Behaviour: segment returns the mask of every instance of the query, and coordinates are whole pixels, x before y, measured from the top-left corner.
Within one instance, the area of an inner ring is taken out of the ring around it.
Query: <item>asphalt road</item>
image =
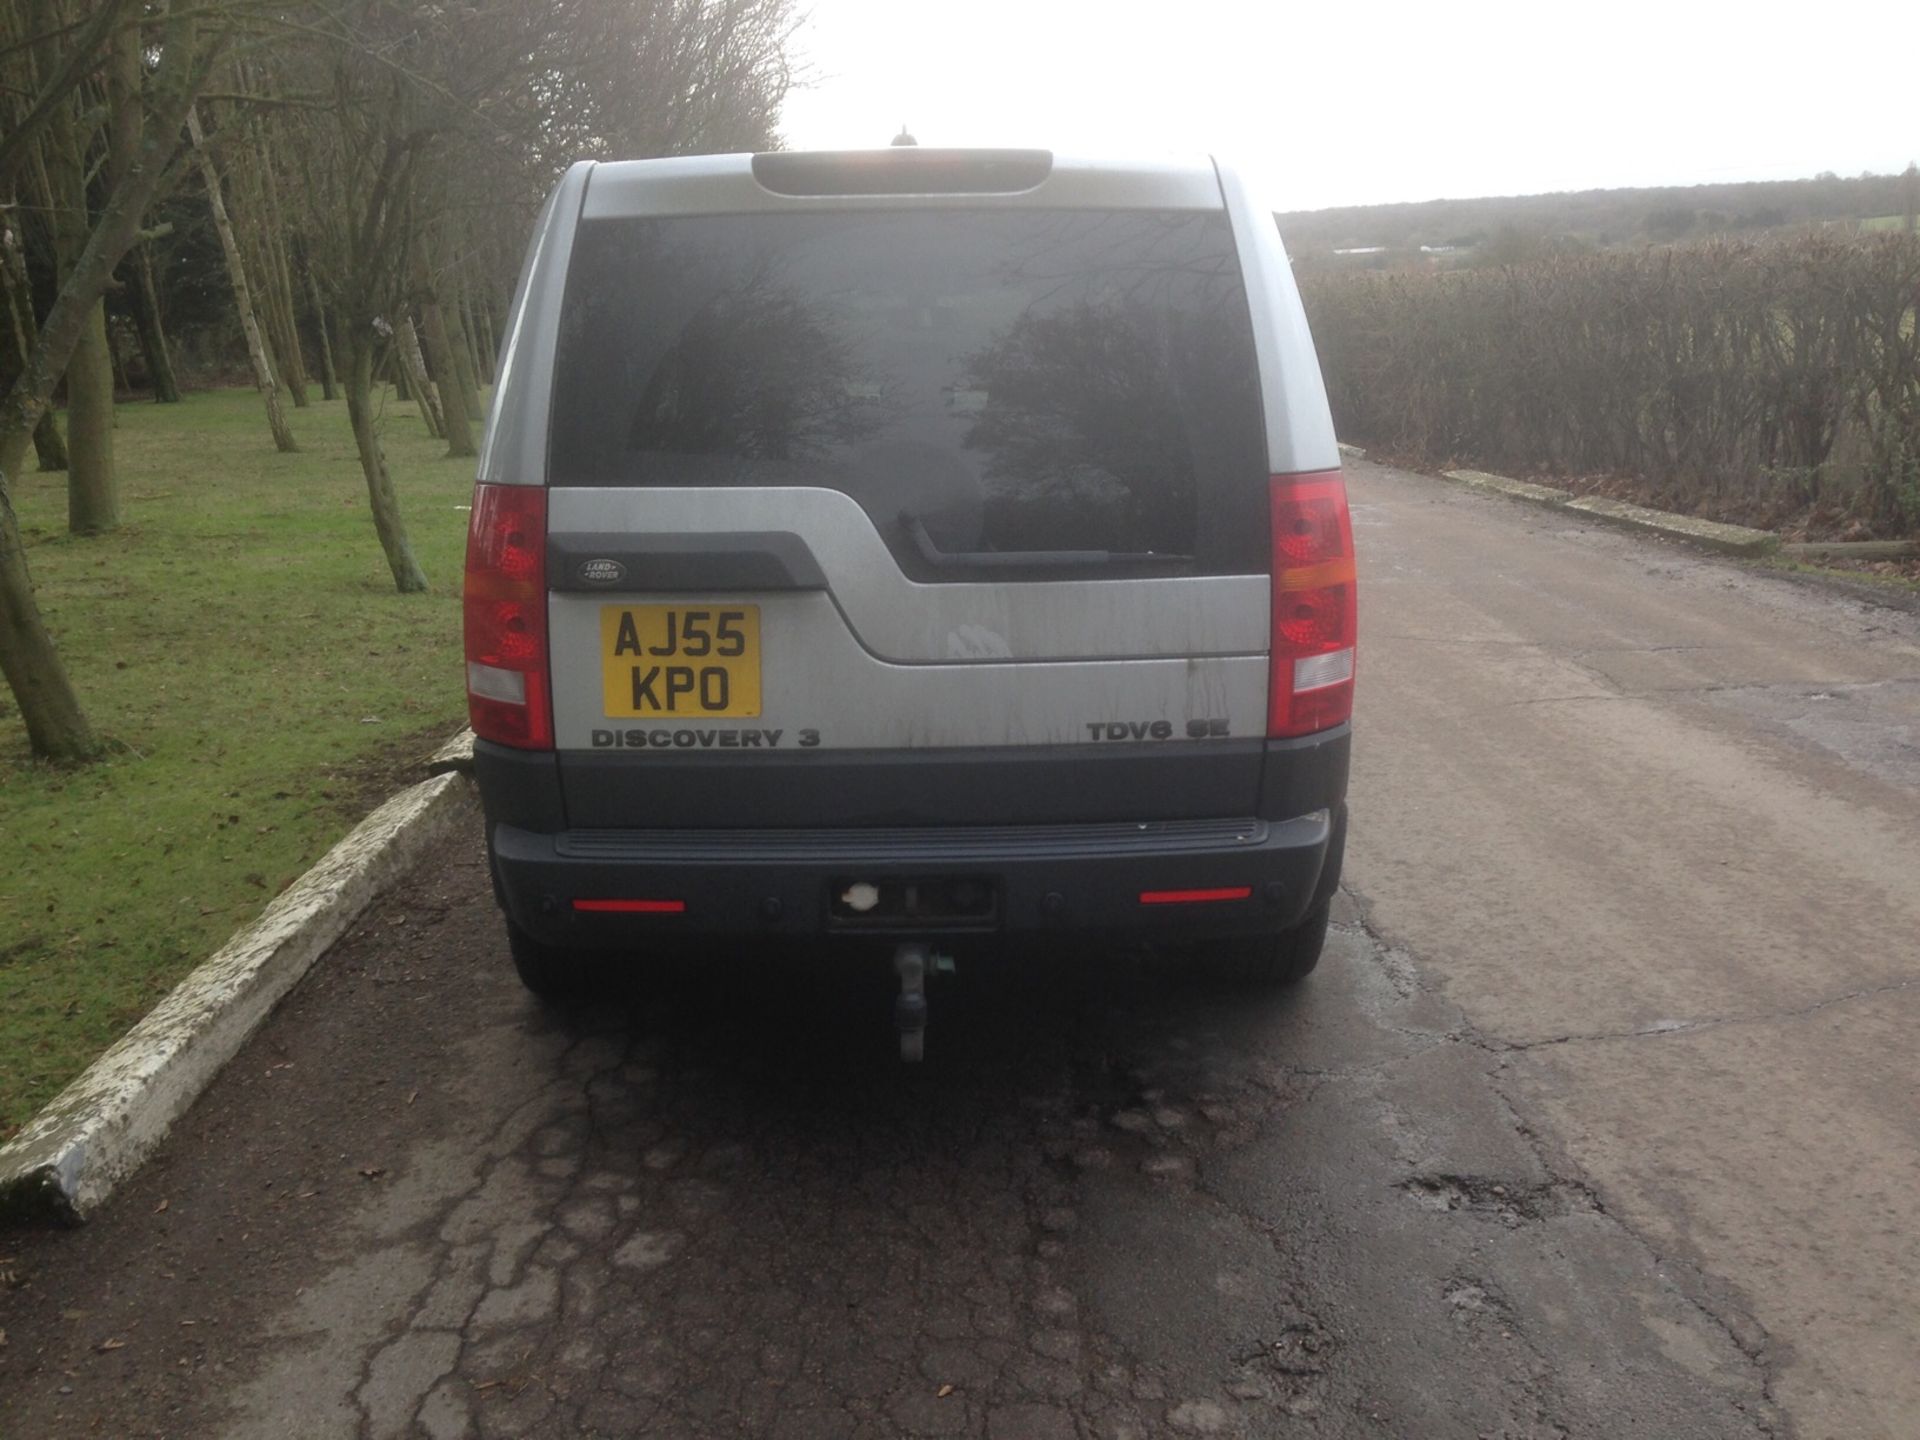
[[[1739,1295],[1778,1401],[1810,1438],[1920,1437],[1920,839],[1920,617],[1523,506],[1360,466],[1365,710],[1351,873],[1375,931],[1400,947],[1505,1058],[1500,1083],[1522,1113],[1562,1144],[1612,1213],[1663,1254],[1687,1257]]]
[[[1436,482],[1354,467],[1365,580],[1361,719],[1349,885],[1321,971],[1287,998],[1204,985],[1151,955],[972,963],[936,990],[927,1066],[906,1071],[893,1059],[885,977],[831,962],[715,963],[617,987],[588,1011],[546,1014],[511,979],[473,836],[382,905],[313,972],[110,1209],[83,1232],[0,1235],[0,1435],[341,1436],[1081,1436],[1896,1437],[1920,1434],[1920,1271],[1912,982],[1920,957],[1920,627],[1915,618]]]

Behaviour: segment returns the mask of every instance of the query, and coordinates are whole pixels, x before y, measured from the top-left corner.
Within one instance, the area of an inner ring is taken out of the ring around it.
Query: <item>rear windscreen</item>
[[[859,501],[907,572],[918,579],[981,578],[983,572],[1253,573],[1266,569],[1266,439],[1247,303],[1225,214],[962,209],[592,220],[580,225],[568,279],[556,367],[549,477],[553,485],[831,487]]]

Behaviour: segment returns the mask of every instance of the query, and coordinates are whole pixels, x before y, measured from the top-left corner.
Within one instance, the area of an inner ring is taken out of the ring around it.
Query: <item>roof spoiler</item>
[[[773,193],[798,197],[973,194],[1011,194],[1034,189],[1049,177],[1054,163],[1051,151],[1030,149],[967,150],[902,147],[880,150],[793,152],[765,152],[754,155],[751,166],[757,183]]]

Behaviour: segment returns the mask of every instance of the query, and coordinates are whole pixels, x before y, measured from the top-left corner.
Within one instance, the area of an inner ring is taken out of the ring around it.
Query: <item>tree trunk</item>
[[[446,433],[439,395],[427,374],[418,336],[412,318],[405,316],[396,332],[396,347],[401,364],[406,373],[408,389],[418,404],[421,415],[431,435],[442,439]]]
[[[256,139],[256,150],[260,159],[262,188],[266,198],[266,228],[264,236],[275,311],[279,316],[284,339],[280,349],[289,390],[297,407],[305,408],[308,403],[306,390],[308,375],[294,299],[292,275],[285,244],[285,226],[269,154]]]
[[[16,360],[0,370],[6,377],[8,386],[22,372],[38,340],[38,334],[32,308],[31,291],[24,260],[15,243],[15,236],[9,231],[0,235],[0,296],[4,296],[9,331],[12,337]],[[48,410],[41,413],[32,433],[40,472],[64,472],[68,467],[68,456],[64,441],[52,411]]]
[[[44,473],[65,472],[69,467],[69,458],[65,442],[52,409],[48,409],[41,414],[33,432],[33,441],[36,453],[37,468]]]
[[[298,448],[285,417],[272,367],[267,355],[237,241],[222,197],[220,177],[204,145],[204,137],[195,112],[189,109],[186,123],[208,193],[212,216],[219,235],[257,384],[265,402],[270,429],[279,452],[292,453]]]
[[[257,264],[249,266],[249,274],[261,280],[257,296],[269,361],[295,408],[305,408],[308,403],[305,387],[305,376],[298,336],[290,311],[279,292],[277,269],[271,245],[264,237],[257,237],[252,252]]]
[[[491,310],[491,302],[483,297],[476,307],[479,324],[481,372],[485,383],[491,387],[497,380],[496,367],[498,350]]]
[[[454,302],[445,312],[450,328],[449,341],[455,352],[455,361],[469,412],[476,422],[484,420],[485,408],[479,393],[478,366],[474,351],[471,326],[467,321],[465,284],[456,278],[453,288]]]
[[[102,748],[75,694],[49,633],[41,622],[33,594],[29,569],[16,517],[4,488],[0,488],[0,667],[18,705],[34,756],[58,762],[83,762],[97,757]]]
[[[118,496],[113,464],[113,375],[107,344],[104,301],[97,292],[83,320],[66,366],[69,529],[73,534],[90,535],[108,532],[118,525]],[[61,282],[65,288],[92,231],[87,196],[86,155],[73,106],[67,106],[49,127],[46,151],[48,190],[53,210],[53,228]]]
[[[430,293],[420,307],[431,363],[441,378],[438,388],[444,436],[448,441],[448,457],[469,457],[477,454],[472,436],[467,403],[458,371],[459,359],[450,342],[441,308]]]
[[[179,403],[181,398],[163,325],[148,247],[143,243],[135,248],[131,267],[134,283],[131,298],[133,314],[153,389],[155,402],[164,404]]]
[[[323,400],[332,401],[336,398],[338,385],[332,348],[330,341],[326,311],[317,283],[309,265],[305,270],[309,298],[312,308],[315,329],[318,335],[322,365]]]
[[[347,360],[346,397],[350,421],[367,486],[375,528],[399,593],[419,593],[430,587],[414,555],[373,421],[371,343],[364,334],[342,337]]]
[[[113,465],[113,421],[114,383],[106,330],[104,301],[95,302],[67,366],[66,377],[68,404],[68,530],[75,535],[99,535],[115,529],[119,522],[118,492]]]
[[[299,341],[290,308],[280,293],[280,278],[263,211],[260,187],[256,184],[247,187],[237,211],[242,218],[235,231],[241,240],[242,255],[262,329],[263,344],[269,366],[296,409],[307,406]]]
[[[106,327],[106,339],[111,375],[115,389],[116,400],[119,395],[131,394],[133,386],[127,367],[126,360],[109,318]]]

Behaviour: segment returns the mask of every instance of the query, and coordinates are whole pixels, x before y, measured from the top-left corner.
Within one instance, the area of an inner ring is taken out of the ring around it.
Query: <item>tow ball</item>
[[[896,1000],[895,1015],[900,1043],[900,1054],[903,1062],[916,1063],[924,1060],[924,1045],[928,1014],[926,982],[931,973],[952,973],[955,965],[951,957],[931,954],[925,944],[909,942],[899,946],[894,955],[894,966],[900,978],[900,992]]]

